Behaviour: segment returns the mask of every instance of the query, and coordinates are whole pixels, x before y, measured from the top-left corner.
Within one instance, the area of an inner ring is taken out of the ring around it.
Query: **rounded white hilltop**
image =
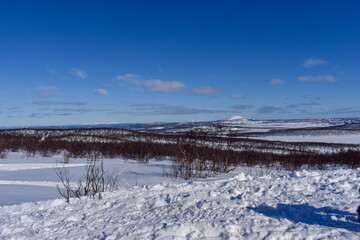
[[[231,117],[225,120],[230,121],[250,121],[251,119],[247,117],[241,116],[235,116]]]

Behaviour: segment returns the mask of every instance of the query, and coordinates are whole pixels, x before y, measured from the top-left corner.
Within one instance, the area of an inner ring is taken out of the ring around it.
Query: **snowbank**
[[[359,203],[358,188],[360,177],[360,169],[354,170],[299,171],[293,173],[262,169],[248,168],[235,177],[224,179],[197,181],[185,183],[165,183],[127,189],[123,188],[115,192],[105,194],[102,200],[87,198],[80,200],[74,199],[68,205],[62,199],[0,207],[0,238],[5,239],[159,239],[325,239],[360,239],[360,226],[356,220],[355,210]]]

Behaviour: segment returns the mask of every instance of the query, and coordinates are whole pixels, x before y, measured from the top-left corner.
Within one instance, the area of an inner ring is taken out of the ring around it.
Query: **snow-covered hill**
[[[62,199],[0,207],[0,239],[7,239],[360,239],[360,224],[356,221],[355,210],[359,203],[358,188],[360,177],[360,170],[340,170],[284,172],[252,168],[238,169],[238,175],[230,178],[179,183],[165,183],[127,189],[123,188],[115,192],[105,194],[102,200],[87,198],[81,200],[72,199],[69,205]]]
[[[241,123],[253,121],[253,120],[247,117],[239,116],[235,116],[231,117],[222,121],[226,122],[237,123]]]
[[[335,119],[315,119],[293,120],[270,120],[272,121],[266,120],[254,120],[250,118],[241,116],[234,116],[227,119],[218,121],[217,122],[221,124],[241,127],[245,126],[246,127],[250,127],[246,125],[253,125],[254,127],[273,128],[280,128],[284,129],[289,128],[306,128],[323,127],[336,126],[343,125],[347,120]]]

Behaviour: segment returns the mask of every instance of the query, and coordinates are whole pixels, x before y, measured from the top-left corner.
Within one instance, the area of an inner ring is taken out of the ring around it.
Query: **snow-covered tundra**
[[[355,211],[360,202],[358,191],[360,176],[360,169],[304,170],[290,172],[273,169],[249,168],[239,167],[232,174],[220,175],[215,178],[188,182],[182,181],[174,182],[162,175],[162,163],[155,162],[148,165],[139,165],[134,162],[118,160],[107,161],[107,167],[119,168],[123,183],[119,190],[104,194],[102,199],[87,197],[80,199],[71,199],[69,204],[63,199],[55,199],[11,205],[11,199],[15,203],[19,201],[16,192],[23,196],[22,190],[28,195],[26,200],[37,199],[38,192],[49,192],[42,197],[48,199],[58,197],[55,187],[58,181],[54,175],[52,168],[60,156],[53,157],[52,162],[47,159],[38,157],[30,158],[23,158],[17,153],[11,153],[0,165],[0,199],[7,199],[0,208],[0,239],[360,239],[360,226],[356,219]],[[84,167],[82,160],[72,159],[69,166],[75,180]],[[31,187],[35,187],[37,191],[30,191]]]

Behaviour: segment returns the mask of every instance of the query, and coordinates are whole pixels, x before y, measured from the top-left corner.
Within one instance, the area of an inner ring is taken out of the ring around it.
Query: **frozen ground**
[[[113,169],[117,166],[122,166],[123,187],[117,191],[105,194],[102,200],[87,198],[81,200],[72,199],[69,205],[62,199],[51,200],[0,207],[0,239],[360,239],[360,226],[356,220],[355,209],[360,202],[358,190],[360,179],[360,169],[312,170],[301,170],[293,173],[282,171],[253,168],[238,168],[233,177],[222,175],[215,179],[187,182],[173,182],[162,176],[162,164],[139,165],[134,162],[117,160],[105,164]],[[54,175],[52,167],[56,160],[61,160],[61,156],[50,158],[23,158],[17,153],[11,153],[6,160],[1,160],[0,171],[0,199],[7,198],[7,202],[1,204],[11,204],[12,197],[6,197],[9,191],[22,192],[22,196],[28,196],[28,200],[33,201],[39,193],[44,193],[43,199],[55,198],[59,196],[50,194],[51,190],[56,193],[55,187],[57,180]],[[71,171],[75,174],[74,179],[79,175],[83,168],[84,160],[72,160]],[[13,203],[19,203],[16,197]]]

